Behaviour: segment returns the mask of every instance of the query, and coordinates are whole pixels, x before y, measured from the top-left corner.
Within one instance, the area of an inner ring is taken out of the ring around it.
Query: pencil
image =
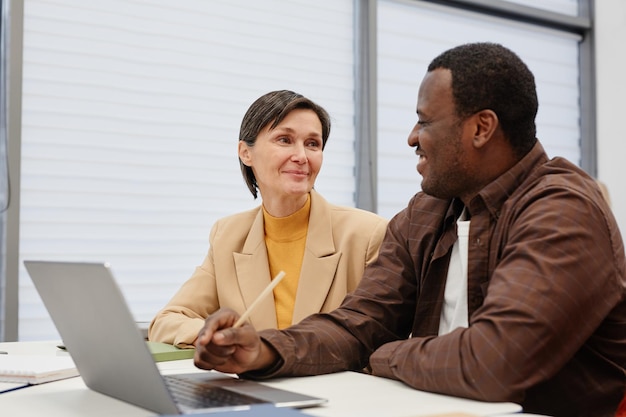
[[[260,301],[264,299],[284,277],[286,272],[280,271],[274,278],[271,282],[254,301],[240,317],[233,326],[235,328],[240,327],[248,319],[252,312],[260,302]]]

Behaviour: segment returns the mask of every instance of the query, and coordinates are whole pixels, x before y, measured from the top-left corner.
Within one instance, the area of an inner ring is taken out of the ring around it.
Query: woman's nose
[[[295,144],[292,156],[292,160],[302,163],[307,159],[304,145],[302,144]]]

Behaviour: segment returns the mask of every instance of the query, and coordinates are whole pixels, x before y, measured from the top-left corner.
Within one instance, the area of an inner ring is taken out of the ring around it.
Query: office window
[[[253,200],[241,177],[236,152],[239,125],[246,109],[259,96],[274,89],[292,89],[313,99],[330,111],[333,125],[316,189],[333,203],[354,206],[353,10],[351,1],[199,0],[164,1],[114,0],[87,2],[80,0],[28,0],[25,6],[20,260],[37,259],[109,262],[137,320],[150,320],[202,260],[208,247],[208,233],[215,219],[261,204]],[[56,332],[23,266],[20,271],[19,340],[56,338]]]
[[[334,125],[316,188],[335,204],[354,205],[355,173],[356,110],[354,28],[356,20],[353,0],[311,2],[304,0],[183,0],[174,3],[163,0],[111,0],[103,3],[75,0],[28,0],[25,4],[22,158],[20,259],[109,261],[137,319],[149,320],[203,259],[209,230],[216,218],[258,205],[249,194],[241,178],[235,153],[238,127],[245,110],[257,96],[274,89],[289,88],[311,97],[329,110]],[[579,37],[566,33],[420,1],[378,0],[377,87],[377,135],[378,213],[391,218],[419,188],[420,177],[415,169],[416,159],[405,140],[415,121],[416,92],[429,60],[445,49],[464,42],[480,40],[498,41],[518,52],[536,74],[540,98],[538,133],[550,156],[560,155],[580,164],[581,157]],[[51,338],[56,334],[23,266],[20,271],[20,340]],[[578,0],[530,1],[519,4],[576,17]]]
[[[6,128],[7,110],[5,107],[7,86],[6,71],[6,61],[5,52],[6,48],[5,37],[6,22],[8,17],[5,11],[5,3],[0,0],[0,261],[3,261],[6,251],[5,247],[6,237],[5,225],[6,219],[6,210],[8,209],[9,197],[8,156]],[[0,264],[0,342],[4,339],[5,334],[6,316],[4,306],[6,302],[6,275],[4,266]]]
[[[8,163],[7,140],[7,111],[6,107],[7,99],[6,93],[8,84],[6,74],[7,63],[5,53],[6,48],[5,43],[6,20],[3,2],[0,0],[0,216],[4,213],[8,207],[9,201],[9,186]],[[3,232],[3,224],[0,220],[0,248],[2,248]],[[2,299],[2,289],[0,286],[0,299]],[[0,278],[0,284],[4,282]]]
[[[578,0],[501,0],[506,2],[513,3],[557,13],[565,14],[571,16],[578,16],[579,12],[578,7],[579,7]]]
[[[581,161],[580,136],[580,110],[578,36],[513,21],[426,3],[388,0],[379,0],[378,7],[378,213],[388,218],[405,207],[408,201],[420,188],[421,178],[416,170],[417,159],[406,140],[416,121],[415,111],[418,87],[430,61],[441,52],[459,44],[477,41],[497,42],[512,49],[526,62],[535,75],[540,105],[537,120],[538,136],[550,156],[562,156],[577,164]]]

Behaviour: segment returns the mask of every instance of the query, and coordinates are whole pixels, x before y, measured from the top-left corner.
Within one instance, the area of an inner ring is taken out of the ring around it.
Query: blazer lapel
[[[311,194],[311,210],[305,250],[295,303],[292,322],[297,323],[309,315],[320,311],[325,301],[330,288],[333,282],[339,261],[342,253],[337,252],[333,241],[331,217],[328,203],[312,189]]]
[[[245,242],[241,253],[233,253],[234,260],[237,278],[244,304],[248,308],[271,281],[269,270],[269,265],[264,237],[263,218],[262,210],[260,209],[251,227],[250,232]],[[277,328],[277,323],[274,298],[272,293],[262,300],[253,313],[250,321],[257,330],[268,328]]]

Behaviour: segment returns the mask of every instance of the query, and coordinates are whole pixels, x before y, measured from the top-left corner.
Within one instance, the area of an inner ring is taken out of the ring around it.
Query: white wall
[[[622,236],[626,238],[626,196],[624,180],[626,176],[624,160],[626,156],[626,54],[624,50],[626,43],[626,2],[622,0],[595,0],[596,13],[595,30],[596,35],[597,107],[598,163],[598,178],[606,184],[609,190],[614,212],[622,232]]]

